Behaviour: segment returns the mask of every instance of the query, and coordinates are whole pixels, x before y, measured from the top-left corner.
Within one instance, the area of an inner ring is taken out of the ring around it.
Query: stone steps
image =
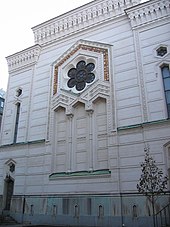
[[[10,215],[4,216],[0,215],[0,226],[3,225],[11,225],[9,226],[14,225],[18,224],[17,223],[13,218],[9,216]]]

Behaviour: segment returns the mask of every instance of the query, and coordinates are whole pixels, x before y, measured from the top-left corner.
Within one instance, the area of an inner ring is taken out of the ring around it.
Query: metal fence
[[[156,220],[156,227],[163,226],[170,226],[170,200],[169,203],[158,212],[157,212],[155,216]]]
[[[104,194],[98,195],[72,195],[74,194],[64,195],[17,195],[13,196],[10,209],[10,215],[19,222],[37,225],[55,225],[78,226],[111,227],[120,227],[124,226],[131,227],[161,227],[161,211],[170,201],[170,191],[159,195],[154,205],[154,213],[152,204],[149,198],[138,193],[119,194],[109,195]],[[156,223],[153,222],[153,214],[156,214]]]

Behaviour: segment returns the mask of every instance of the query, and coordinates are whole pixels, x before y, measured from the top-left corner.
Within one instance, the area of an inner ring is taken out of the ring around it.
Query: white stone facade
[[[137,192],[136,186],[141,174],[140,164],[144,159],[144,148],[149,146],[151,154],[166,175],[170,166],[170,127],[164,90],[161,67],[170,64],[170,0],[153,0],[140,4],[140,0],[97,0],[32,28],[35,36],[35,45],[18,53],[7,57],[9,72],[9,80],[1,132],[0,149],[0,194],[4,196],[4,179],[10,175],[14,180],[14,188],[13,195],[82,194],[118,193]],[[87,64],[92,63],[96,66],[93,71],[95,78],[93,82],[87,83],[81,91],[76,90],[76,86],[69,88],[67,84],[69,80],[68,71],[72,68],[76,68],[77,63],[83,60]],[[156,50],[161,47],[165,47],[166,53],[161,57]],[[16,128],[16,123],[18,103],[20,104],[18,123]],[[9,168],[11,164],[15,164],[15,171],[11,172]]]

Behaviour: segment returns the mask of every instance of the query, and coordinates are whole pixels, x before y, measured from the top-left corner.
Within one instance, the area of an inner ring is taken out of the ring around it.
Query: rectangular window
[[[163,65],[161,68],[163,81],[165,96],[166,103],[167,107],[167,114],[169,119],[170,117],[170,72],[169,65]]]
[[[20,103],[16,103],[18,104],[15,106],[17,106],[16,115],[15,127],[14,134],[14,142],[15,144],[17,140],[18,128],[19,122],[20,108]]]

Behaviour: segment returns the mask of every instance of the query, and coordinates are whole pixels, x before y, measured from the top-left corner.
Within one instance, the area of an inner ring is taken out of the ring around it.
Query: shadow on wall
[[[10,212],[11,216],[21,223],[30,223],[36,225],[61,225],[78,226],[113,227],[113,225],[119,227],[126,226],[137,227],[139,226],[148,227],[148,223],[152,223],[153,219],[152,214],[152,205],[148,199],[144,196],[140,194],[122,194],[121,196],[115,195],[116,196],[104,195],[84,195],[78,196],[74,195],[65,196],[61,197],[57,196],[13,196],[11,206]],[[165,193],[161,195],[157,201],[157,204],[155,212],[156,213],[166,205],[167,205],[170,193]],[[159,223],[159,216],[158,221]]]

